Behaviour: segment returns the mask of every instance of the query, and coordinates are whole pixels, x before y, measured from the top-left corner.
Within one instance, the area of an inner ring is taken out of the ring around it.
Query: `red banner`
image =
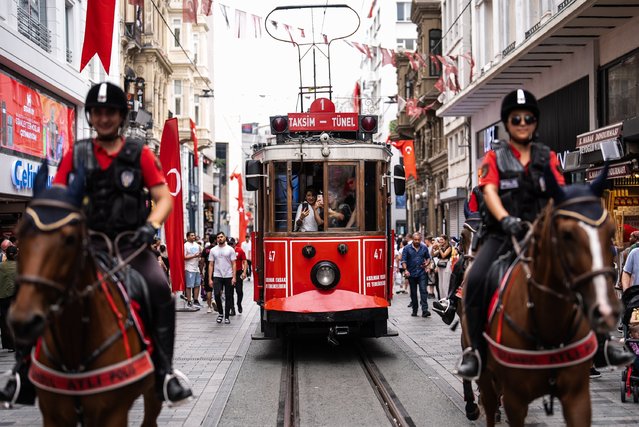
[[[75,113],[74,109],[19,82],[8,75],[0,72],[0,147],[35,156],[39,158],[47,158],[50,164],[56,165],[74,141]]]
[[[397,141],[393,141],[391,144],[401,151],[404,158],[404,165],[406,174],[406,178],[407,177],[412,175],[417,180],[416,166],[413,140],[401,140]]]
[[[237,179],[238,183],[238,197],[236,198],[238,202],[239,224],[238,238],[237,242],[244,242],[245,238],[247,223],[247,217],[244,209],[243,194],[243,184],[242,177],[240,173],[236,172],[230,175],[230,179]]]
[[[166,120],[163,131],[160,148],[160,160],[163,171],[166,177],[169,190],[174,199],[174,205],[171,213],[164,224],[169,261],[171,266],[170,271],[173,292],[184,290],[184,238],[182,187],[178,125],[177,117]]]
[[[196,126],[195,122],[191,119],[190,118],[190,123],[191,139],[193,142],[194,163],[194,167],[199,167],[198,150],[198,140],[196,134]]]
[[[84,41],[80,66],[81,72],[91,59],[97,54],[107,74],[109,73],[111,57],[111,52],[115,10],[116,0],[88,0]]]
[[[197,24],[197,20],[198,0],[183,0],[183,19],[184,23],[192,23]]]

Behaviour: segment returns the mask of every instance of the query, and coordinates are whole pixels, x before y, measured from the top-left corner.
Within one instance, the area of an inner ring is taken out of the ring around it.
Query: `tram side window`
[[[357,187],[356,176],[356,165],[330,165],[328,172],[328,197],[324,199],[325,210],[326,210],[324,218],[328,223],[328,228],[342,228],[348,225],[356,206],[356,191]]]
[[[274,231],[287,231],[287,217],[288,219],[287,196],[288,189],[287,180],[287,172],[286,163],[278,163],[274,164],[275,171],[274,204]]]
[[[322,196],[320,194],[323,187],[323,167],[321,162],[294,162],[292,165],[291,176],[302,184],[293,188],[292,201],[292,230],[297,232],[314,231],[319,231],[323,230],[323,221],[321,217]]]
[[[365,167],[365,187],[364,191],[365,193],[364,197],[365,213],[365,231],[377,231],[378,226],[377,209],[377,199],[378,195],[377,186],[377,163],[373,162],[366,162]]]

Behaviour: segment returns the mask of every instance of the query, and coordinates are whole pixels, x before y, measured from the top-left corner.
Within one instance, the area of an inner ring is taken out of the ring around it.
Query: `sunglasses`
[[[526,114],[528,115],[521,116],[519,115],[512,116],[510,119],[510,123],[515,126],[517,126],[521,124],[523,119],[526,125],[530,125],[536,123],[537,119],[535,116]]]

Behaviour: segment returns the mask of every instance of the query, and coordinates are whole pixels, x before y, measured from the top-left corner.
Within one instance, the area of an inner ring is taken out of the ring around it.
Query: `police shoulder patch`
[[[488,174],[489,169],[488,165],[484,164],[480,167],[479,176],[480,179],[485,178]]]

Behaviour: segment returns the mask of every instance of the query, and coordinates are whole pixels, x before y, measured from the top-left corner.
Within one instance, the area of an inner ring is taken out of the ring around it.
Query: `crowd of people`
[[[451,278],[452,270],[458,258],[458,247],[459,239],[455,237],[449,239],[447,235],[443,234],[437,237],[429,235],[423,239],[421,233],[417,232],[407,236],[399,235],[396,242],[394,269],[394,282],[397,294],[410,293],[411,301],[408,307],[412,309],[412,316],[417,316],[420,303],[422,310],[422,317],[427,317],[431,315],[428,304],[428,299],[441,299],[442,289],[448,289]]]
[[[197,311],[202,308],[201,300],[206,302],[206,313],[218,312],[217,323],[230,324],[230,317],[243,312],[243,285],[245,280],[251,280],[251,245],[250,236],[246,235],[244,241],[239,243],[234,237],[227,237],[224,232],[219,232],[215,235],[209,234],[206,243],[193,232],[188,231],[184,242],[185,278],[185,289],[180,298],[185,299],[187,310]],[[155,245],[159,264],[165,268],[168,274],[168,258],[164,256],[165,246],[158,240]]]

